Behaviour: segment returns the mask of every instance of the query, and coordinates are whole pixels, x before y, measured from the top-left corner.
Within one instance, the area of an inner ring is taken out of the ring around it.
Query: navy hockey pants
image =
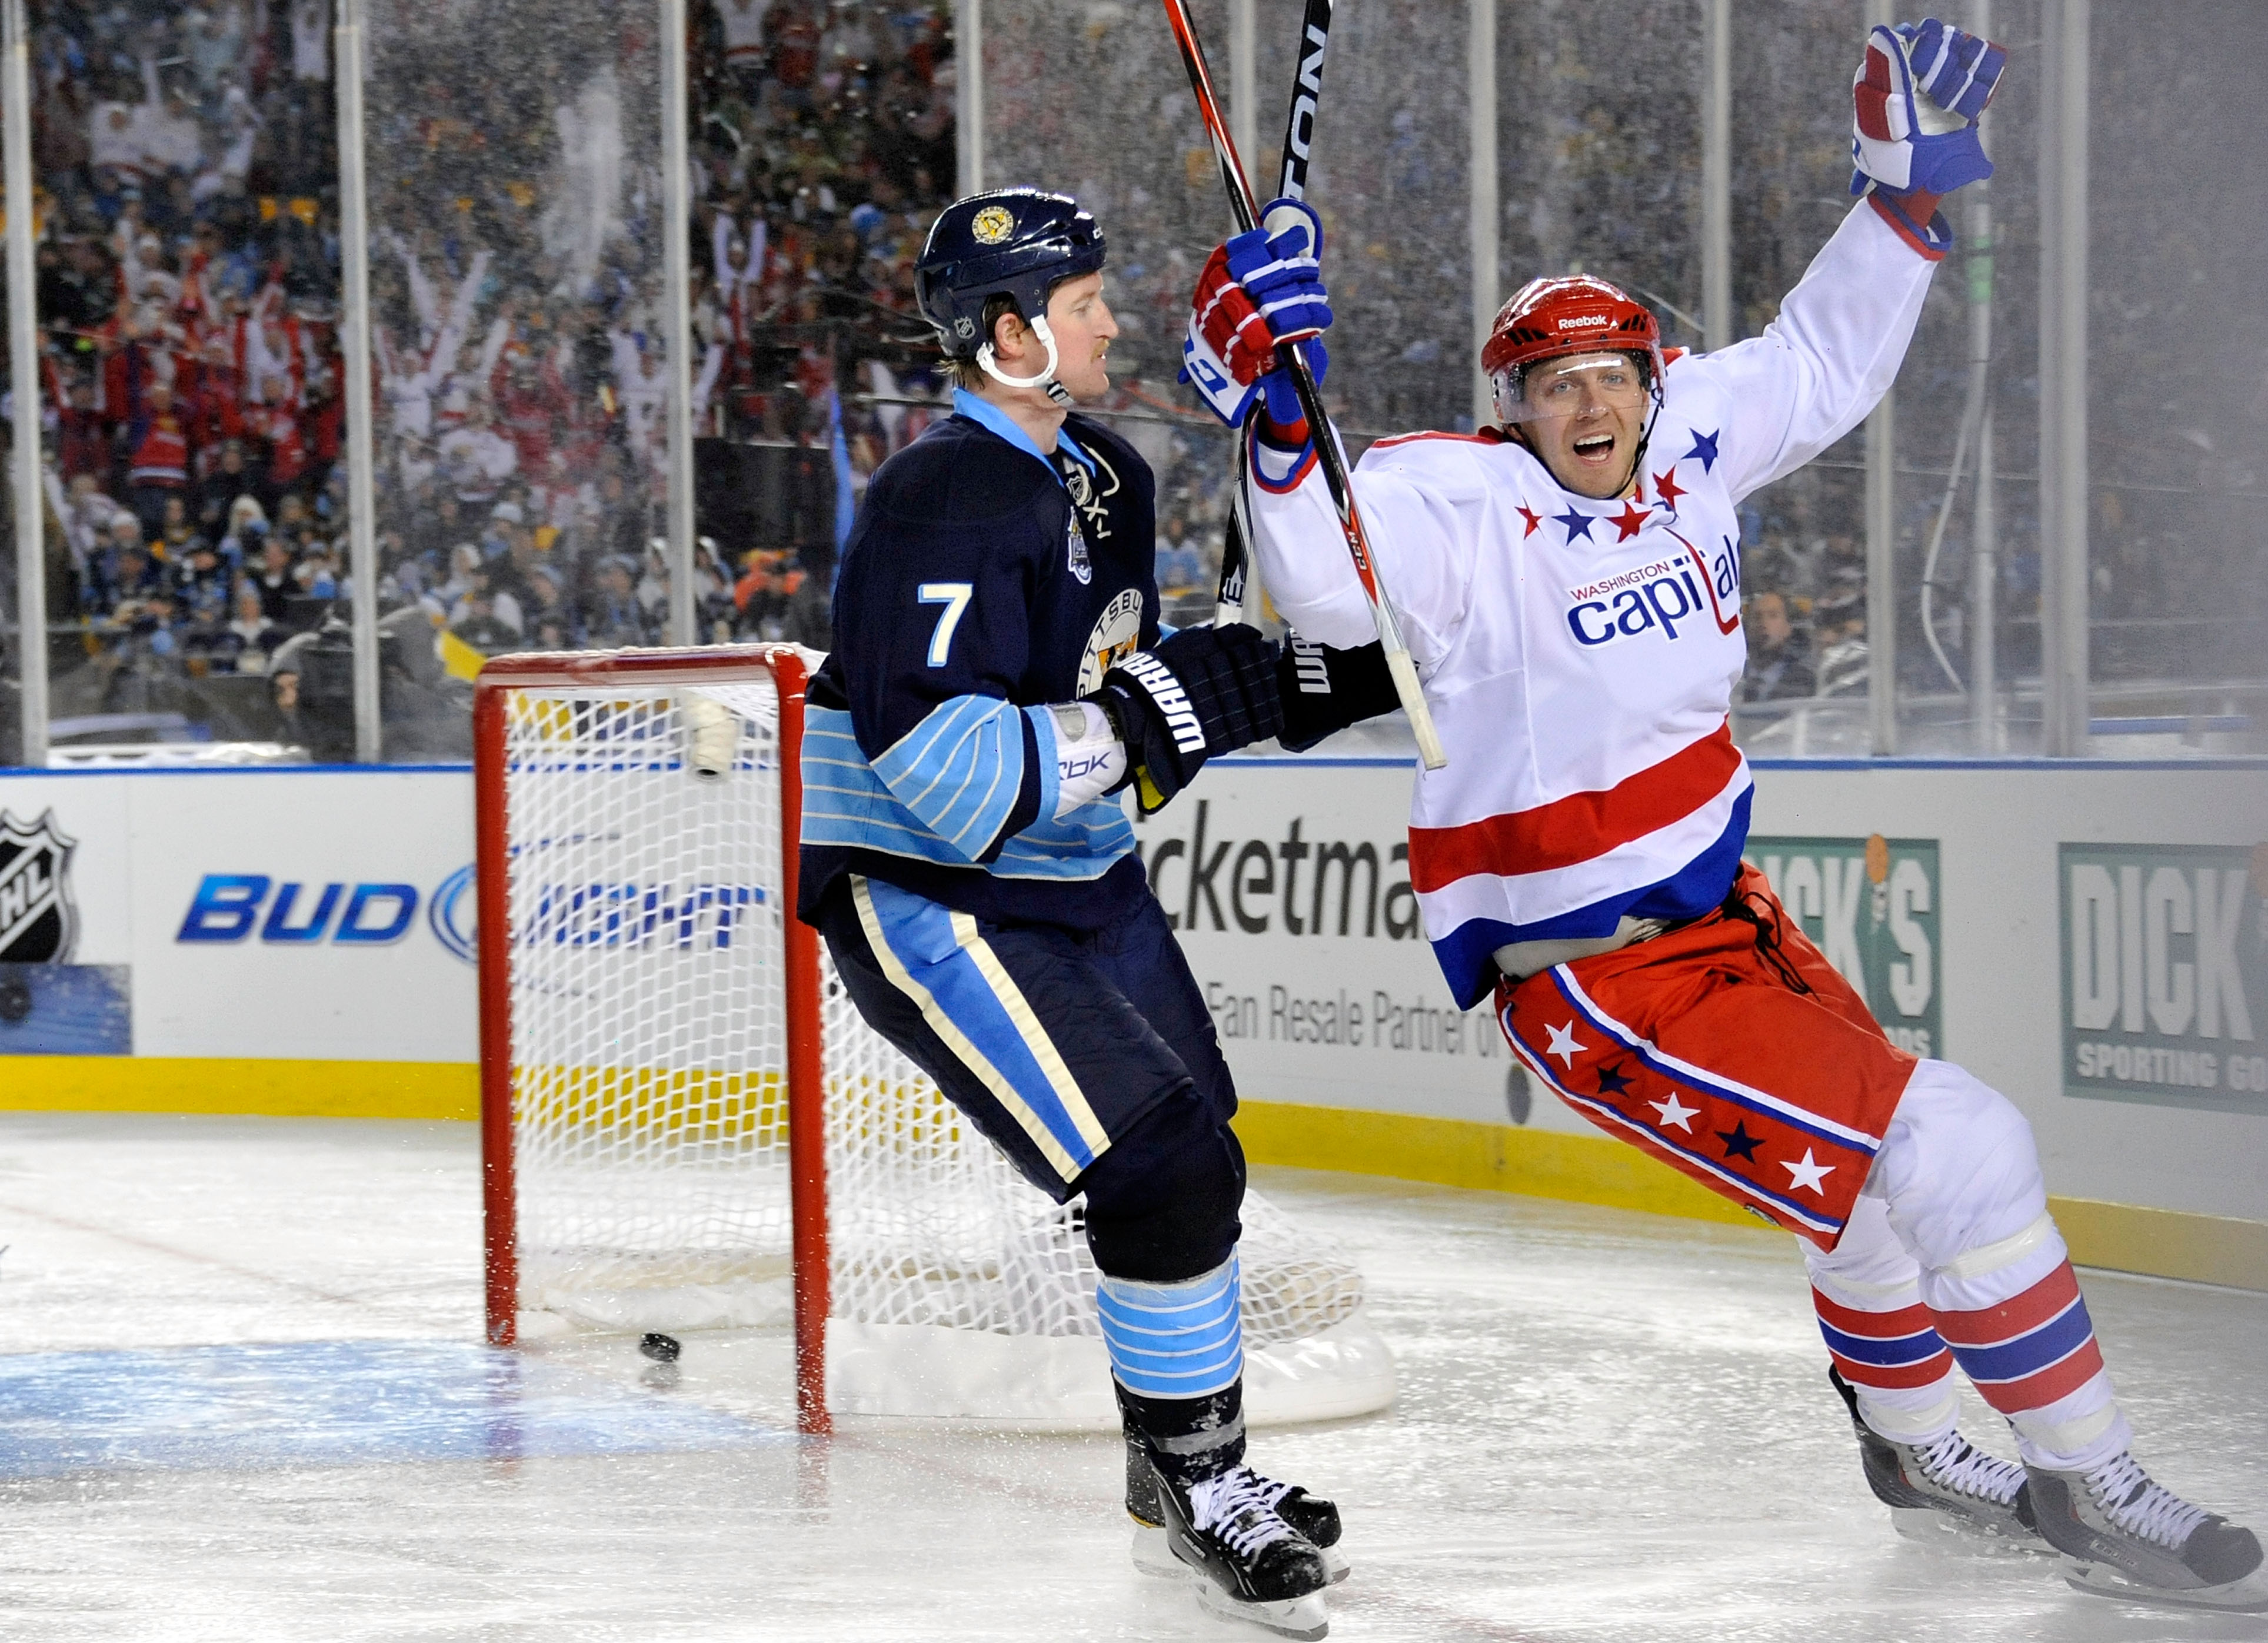
[[[865,1020],[912,1059],[1030,1182],[1060,1203],[1085,1193],[1089,1244],[1103,1273],[1139,1282],[1180,1282],[1225,1263],[1237,1242],[1246,1166],[1229,1121],[1237,1108],[1232,1079],[1201,993],[1159,905],[1147,893],[1123,923],[1094,934],[1042,925],[992,925],[879,880],[853,876],[826,901],[819,924],[846,988]]]

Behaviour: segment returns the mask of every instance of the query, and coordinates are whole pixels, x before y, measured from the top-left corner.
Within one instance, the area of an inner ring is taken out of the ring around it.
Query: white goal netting
[[[515,1220],[522,1332],[785,1326],[792,1315],[784,931],[778,710],[770,671],[754,658],[689,687],[625,681],[511,689],[503,712],[509,867]],[[822,956],[821,1022],[831,1309],[826,1352],[828,1404],[838,1411],[946,1416],[1039,1426],[1114,1425],[1079,1204],[1061,1207],[1024,1182],[912,1064],[864,1024]],[[1255,1418],[1304,1418],[1359,1412],[1391,1400],[1391,1359],[1361,1320],[1362,1278],[1345,1253],[1252,1192],[1243,1206],[1244,1324]]]

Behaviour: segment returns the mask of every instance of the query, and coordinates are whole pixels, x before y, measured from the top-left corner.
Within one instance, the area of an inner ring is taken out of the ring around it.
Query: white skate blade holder
[[[1326,1638],[1329,1630],[1329,1612],[1322,1592],[1312,1593],[1298,1598],[1274,1602],[1243,1602],[1227,1594],[1210,1580],[1198,1578],[1195,1587],[1199,1605],[1219,1617],[1254,1626],[1278,1635],[1307,1642]]]
[[[2242,1613],[2268,1613],[2268,1563],[2242,1578],[2220,1586],[2179,1588],[2147,1585],[2138,1581],[2107,1561],[2088,1561],[2064,1554],[2062,1559],[2066,1582],[2082,1593],[2161,1607]]]
[[[1895,1532],[1904,1539],[1945,1555],[1993,1558],[2015,1555],[2047,1554],[2052,1551],[2043,1539],[1998,1533],[1976,1521],[1926,1507],[1888,1507]]]
[[[1172,1551],[1168,1531],[1163,1528],[1136,1522],[1132,1532],[1131,1559],[1138,1573],[1161,1579],[1202,1580],[1200,1573],[1178,1559]],[[1336,1585],[1348,1578],[1352,1566],[1343,1551],[1336,1546],[1320,1548],[1329,1584]]]

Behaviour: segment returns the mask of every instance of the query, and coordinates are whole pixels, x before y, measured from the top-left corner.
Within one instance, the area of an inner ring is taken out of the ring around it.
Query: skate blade
[[[1136,1523],[1133,1531],[1130,1558],[1138,1572],[1153,1578],[1204,1580],[1199,1573],[1173,1556],[1168,1531],[1161,1527]],[[1336,1585],[1347,1579],[1352,1568],[1345,1554],[1336,1547],[1320,1548],[1328,1584]]]
[[[1274,1602],[1248,1602],[1235,1598],[1200,1576],[1197,1595],[1200,1606],[1219,1617],[1258,1627],[1277,1634],[1309,1643],[1327,1637],[1329,1628],[1328,1610],[1322,1593],[1312,1593],[1298,1598]]]
[[[2242,1579],[2213,1588],[2172,1588],[2143,1584],[2110,1563],[2084,1561],[2066,1555],[2063,1559],[2065,1577],[2073,1589],[2088,1594],[2154,1606],[2240,1613],[2268,1613],[2268,1566]]]
[[[2015,1554],[2045,1554],[2053,1551],[2044,1541],[2020,1529],[2005,1533],[1970,1519],[1960,1518],[1932,1507],[1889,1507],[1894,1529],[1900,1536],[1937,1552],[1958,1556],[1995,1557]]]

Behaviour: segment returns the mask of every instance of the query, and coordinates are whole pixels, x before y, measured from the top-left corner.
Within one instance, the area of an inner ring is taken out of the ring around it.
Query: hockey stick
[[[1279,195],[1303,200],[1334,0],[1306,0],[1301,32],[1296,49],[1297,67],[1283,142]],[[1239,428],[1233,447],[1231,501],[1226,527],[1214,624],[1223,626],[1244,621],[1248,547],[1253,534],[1249,509],[1248,446],[1245,429]]]
[[[1378,576],[1346,470],[1310,367],[1296,346],[1279,347],[1278,359],[1289,370],[1354,568],[1371,606],[1377,631],[1400,702],[1409,716],[1425,768],[1438,770],[1447,762],[1393,606]],[[1257,204],[1222,114],[1185,0],[1162,0],[1221,171],[1238,232],[1248,232],[1257,225]]]

